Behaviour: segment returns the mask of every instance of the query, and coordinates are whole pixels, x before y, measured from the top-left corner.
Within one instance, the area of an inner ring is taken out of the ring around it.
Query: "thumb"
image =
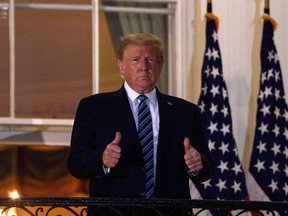
[[[185,137],[184,139],[184,143],[183,141],[184,145],[185,153],[187,153],[191,147],[190,145],[190,141],[188,137]]]
[[[119,144],[121,140],[121,133],[117,131],[115,137],[115,138],[112,142],[113,144],[118,145],[119,145]]]

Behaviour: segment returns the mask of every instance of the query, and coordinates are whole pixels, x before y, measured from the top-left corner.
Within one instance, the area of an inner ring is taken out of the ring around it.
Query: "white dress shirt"
[[[158,102],[156,94],[156,89],[154,88],[150,93],[144,94],[147,96],[148,100],[146,100],[147,103],[151,113],[152,121],[153,132],[154,154],[154,175],[156,178],[156,168],[157,148],[158,143],[159,127],[160,120],[159,117],[159,111]],[[136,98],[140,95],[140,94],[131,89],[131,88],[125,81],[124,86],[128,96],[129,102],[134,118],[136,126],[137,129],[138,127],[138,106],[140,102],[140,100]]]

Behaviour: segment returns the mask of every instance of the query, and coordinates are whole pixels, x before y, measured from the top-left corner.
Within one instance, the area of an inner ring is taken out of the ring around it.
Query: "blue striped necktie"
[[[148,198],[153,198],[154,192],[154,158],[153,153],[154,155],[153,148],[153,136],[152,119],[150,111],[148,106],[146,102],[147,97],[144,95],[139,95],[138,98],[140,101],[138,108],[138,134],[140,141],[141,146],[144,159],[146,178],[146,186],[145,197]]]

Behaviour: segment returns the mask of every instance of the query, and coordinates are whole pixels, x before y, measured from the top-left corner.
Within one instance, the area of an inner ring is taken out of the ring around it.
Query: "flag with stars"
[[[257,102],[257,119],[255,131],[254,140],[249,169],[249,194],[251,199],[262,201],[288,201],[288,109],[286,104],[283,84],[280,64],[274,41],[274,28],[276,23],[269,15],[264,15],[263,33],[262,37],[261,52],[261,64],[260,87]]]
[[[217,19],[213,14],[211,19],[208,12],[206,15],[206,45],[204,59],[202,69],[202,86],[200,97],[198,103],[204,120],[206,135],[211,153],[215,161],[215,171],[213,177],[208,181],[201,183],[192,183],[191,194],[193,199],[193,184],[203,199],[234,200],[247,200],[248,196],[243,169],[239,159],[237,147],[233,136],[231,112],[229,102],[228,93],[222,71],[222,63],[219,45],[216,24]]]

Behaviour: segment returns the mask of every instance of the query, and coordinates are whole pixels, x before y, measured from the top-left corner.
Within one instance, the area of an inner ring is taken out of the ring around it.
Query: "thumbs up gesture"
[[[190,172],[194,172],[196,173],[200,171],[203,167],[202,160],[201,161],[201,156],[197,150],[190,145],[190,141],[188,137],[185,137],[184,141],[183,142],[184,147],[185,151],[184,159],[188,169]]]
[[[115,139],[110,143],[107,146],[103,153],[102,157],[103,165],[108,168],[112,168],[116,166],[118,163],[121,156],[121,148],[119,145],[119,144],[121,140],[121,134],[120,132],[116,132]]]

